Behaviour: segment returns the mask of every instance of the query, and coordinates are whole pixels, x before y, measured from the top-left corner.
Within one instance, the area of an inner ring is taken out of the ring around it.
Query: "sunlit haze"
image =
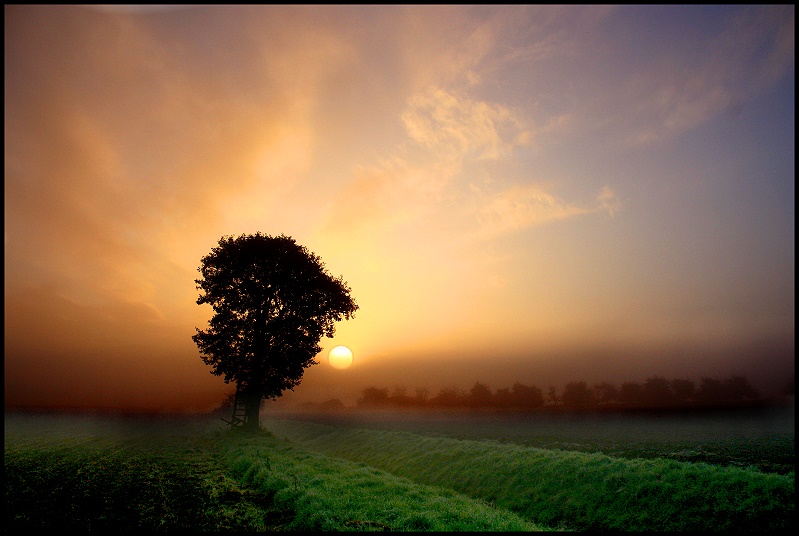
[[[329,273],[348,282],[359,308],[353,319],[339,322],[301,384],[276,404],[339,399],[352,405],[366,386],[437,389],[483,382],[495,390],[519,381],[544,388],[572,381],[641,381],[652,375],[686,378],[745,374],[759,390],[778,389],[794,374],[794,6],[218,6],[139,8],[132,6],[5,6],[5,405],[205,411],[219,404],[231,389],[203,363],[191,338],[213,315],[209,305],[196,305],[199,260],[225,235],[285,233],[322,258]],[[329,352],[345,344],[356,357],[346,369],[330,366]]]
[[[353,355],[351,350],[345,346],[337,346],[330,350],[328,357],[328,361],[333,368],[340,369],[345,369],[351,366],[353,361]]]

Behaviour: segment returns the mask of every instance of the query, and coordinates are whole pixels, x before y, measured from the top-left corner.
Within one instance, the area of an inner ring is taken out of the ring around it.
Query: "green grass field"
[[[756,468],[768,473],[789,474],[795,469],[794,411],[792,406],[743,411],[675,412],[619,414],[480,412],[458,411],[429,412],[399,411],[280,412],[272,415],[280,418],[308,421],[340,427],[366,429],[404,431],[422,435],[473,440],[486,440],[556,450],[601,453],[614,457],[633,459],[667,459],[743,468]]]
[[[273,530],[395,530],[468,531],[535,531],[543,528],[508,511],[447,489],[425,485],[364,465],[313,453],[266,432],[251,436],[215,431],[205,422],[115,420],[69,417],[7,417],[4,465],[5,529],[154,530],[262,531]]]
[[[466,419],[461,424],[415,431],[378,429],[376,416],[370,423],[324,424],[272,416],[263,419],[264,432],[250,436],[222,431],[221,422],[208,419],[140,419],[6,414],[4,459],[5,529],[153,530],[250,531],[287,530],[520,531],[559,530],[610,530],[633,531],[707,530],[771,531],[793,529],[795,511],[794,472],[767,472],[755,465],[716,464],[655,457],[616,456],[561,448],[577,436],[561,425],[565,439],[557,449],[526,445],[517,423],[504,431],[502,442],[494,437],[499,427],[479,435]],[[755,434],[747,439],[750,460],[762,459],[771,446],[766,433],[759,453]],[[737,453],[737,463],[746,464],[746,453]],[[516,442],[508,439],[513,429],[519,435]]]

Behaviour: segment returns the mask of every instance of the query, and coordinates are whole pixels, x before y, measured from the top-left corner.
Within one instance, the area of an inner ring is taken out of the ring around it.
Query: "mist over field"
[[[277,407],[339,398],[346,405],[354,405],[367,387],[387,388],[391,393],[398,387],[406,389],[411,397],[417,389],[426,389],[431,397],[444,388],[459,388],[467,392],[476,382],[485,384],[493,390],[510,387],[517,382],[538,387],[546,393],[551,385],[560,390],[569,382],[584,381],[591,385],[605,381],[618,386],[625,382],[644,383],[646,379],[655,376],[671,379],[689,379],[698,386],[703,376],[721,380],[737,375],[743,376],[766,398],[782,396],[792,387],[794,375],[793,344],[779,345],[763,343],[718,350],[690,348],[680,349],[626,348],[598,352],[594,349],[578,350],[569,353],[540,355],[443,354],[430,357],[408,356],[386,362],[357,363],[345,371],[328,370],[324,362],[307,370],[303,383],[293,392],[285,392],[283,400],[275,403]]]
[[[339,321],[297,388],[274,407],[337,399],[352,407],[367,387],[431,391],[485,384],[494,392],[520,383],[547,391],[574,382],[644,382],[652,376],[687,379],[745,377],[764,397],[781,395],[795,374],[795,6],[791,5],[197,5],[177,6],[5,5],[4,390],[5,407],[200,413],[216,408],[234,388],[207,367],[192,339],[214,315],[209,303],[198,304],[198,267],[223,236],[287,234],[322,260],[331,275],[346,281],[359,308],[353,318]],[[327,358],[335,346],[348,346],[354,356],[350,367],[333,368]]]
[[[518,531],[559,530],[781,532],[795,525],[795,462],[794,409],[789,407],[681,414],[491,414],[390,411],[287,413],[265,415],[260,432],[226,430],[208,416],[76,415],[6,412],[4,426],[4,527],[10,530],[148,531],[198,530],[219,532],[309,530]]]
[[[423,531],[442,532],[795,532],[795,5],[4,5],[4,530],[19,533]]]

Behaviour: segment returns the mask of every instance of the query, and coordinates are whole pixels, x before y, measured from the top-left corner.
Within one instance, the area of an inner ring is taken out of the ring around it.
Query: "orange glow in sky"
[[[466,387],[479,380],[497,389],[518,381],[543,386],[574,380],[640,381],[648,375],[681,376],[749,374],[754,384],[792,376],[794,345],[794,6],[230,6],[160,7],[5,6],[5,404],[203,410],[215,406],[230,389],[201,362],[191,337],[211,316],[210,307],[196,305],[197,266],[222,235],[285,233],[322,258],[332,276],[344,276],[359,307],[354,319],[341,323],[289,400],[353,399],[367,385],[437,388],[454,383]],[[351,347],[358,361],[339,371],[323,361],[339,345]]]

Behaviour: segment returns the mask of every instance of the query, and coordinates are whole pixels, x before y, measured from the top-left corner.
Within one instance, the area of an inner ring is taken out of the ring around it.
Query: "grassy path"
[[[651,460],[614,458],[602,454],[548,450],[491,441],[475,441],[417,435],[405,432],[351,429],[290,420],[270,419],[264,425],[275,434],[305,448],[351,461],[363,463],[419,483],[445,487],[517,513],[526,519],[548,526],[561,526],[577,530],[668,531],[769,531],[791,529],[795,524],[795,476],[764,473],[760,471],[659,459]]]
[[[541,531],[542,527],[506,510],[442,487],[419,484],[360,463],[354,463],[298,448],[269,434],[246,437],[224,443],[225,454],[232,462],[236,478],[262,493],[274,497],[275,505],[290,505],[295,512],[295,517],[290,527],[305,530],[361,530],[366,529],[416,531]]]

